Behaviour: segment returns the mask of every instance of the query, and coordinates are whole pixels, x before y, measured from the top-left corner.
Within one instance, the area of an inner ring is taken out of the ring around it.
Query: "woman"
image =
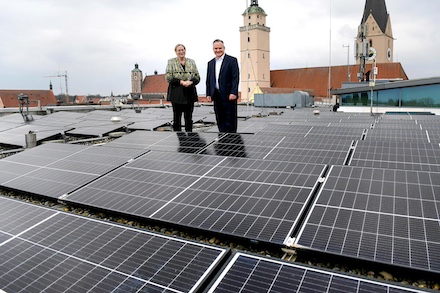
[[[184,114],[185,126],[185,132],[192,132],[193,123],[192,119],[192,115],[194,107],[194,102],[198,100],[196,86],[200,81],[200,77],[194,60],[185,57],[186,53],[185,45],[179,44],[175,46],[176,58],[169,59],[166,70],[166,79],[169,84],[167,100],[171,101],[173,109],[173,131],[181,131],[181,123],[182,113]]]

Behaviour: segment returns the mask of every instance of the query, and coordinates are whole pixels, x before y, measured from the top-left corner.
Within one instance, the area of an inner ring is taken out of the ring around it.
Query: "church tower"
[[[131,93],[140,94],[141,94],[143,77],[142,71],[138,68],[138,64],[136,62],[135,67],[132,71],[131,75],[131,79],[132,89]]]
[[[390,17],[387,11],[385,0],[366,0],[363,16],[360,24],[358,28],[358,35],[356,39],[356,64],[361,65],[372,63],[372,60],[367,60],[370,52],[370,48],[374,48],[376,52],[376,63],[393,63],[393,37]]]
[[[240,27],[241,77],[241,100],[244,102],[253,102],[253,93],[261,93],[260,87],[270,87],[270,42],[269,38],[270,32],[270,28],[266,26],[266,13],[258,4],[258,0],[252,0],[251,4],[242,15],[244,19],[244,26]]]

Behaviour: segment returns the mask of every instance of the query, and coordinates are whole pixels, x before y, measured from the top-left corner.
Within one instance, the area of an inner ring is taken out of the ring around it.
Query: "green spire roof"
[[[140,72],[142,71],[138,68],[138,64],[136,62],[135,67],[132,71],[133,72]]]
[[[252,0],[251,6],[247,8],[243,14],[243,16],[247,14],[249,14],[258,13],[266,16],[267,15],[264,10],[260,7],[258,5],[258,0]]]

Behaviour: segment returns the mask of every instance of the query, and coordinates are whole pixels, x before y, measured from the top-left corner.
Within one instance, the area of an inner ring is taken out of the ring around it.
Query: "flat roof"
[[[440,77],[429,77],[431,78],[426,78],[407,80],[376,83],[376,84],[372,89],[376,91],[379,90],[383,90],[401,88],[420,86],[436,84],[440,84]],[[371,90],[371,87],[367,84],[364,85],[351,87],[347,88],[343,88],[329,91],[332,94],[339,95],[344,94],[348,94],[358,92],[366,92]]]

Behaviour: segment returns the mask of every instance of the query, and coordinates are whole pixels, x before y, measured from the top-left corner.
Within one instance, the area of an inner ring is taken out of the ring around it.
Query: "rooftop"
[[[424,292],[419,285],[432,289],[438,287],[440,244],[440,212],[440,153],[439,116],[413,112],[371,114],[334,112],[330,108],[272,109],[266,115],[268,109],[239,106],[239,134],[217,133],[212,106],[201,106],[194,109],[195,133],[167,131],[173,116],[170,108],[121,109],[117,111],[61,112],[34,117],[31,122],[24,122],[18,113],[0,117],[0,144],[15,149],[15,154],[0,159],[0,223],[1,271],[10,273],[0,276],[1,290],[10,291],[52,288],[125,290],[139,288],[169,288],[178,292],[206,292],[210,290],[267,292],[269,283],[283,292],[289,288],[317,288],[318,292],[332,291],[341,286],[352,292],[378,292],[379,288],[392,288],[401,292]],[[148,229],[160,225],[165,225],[192,235],[211,235],[204,242]],[[10,199],[3,191],[30,195],[47,203],[55,202],[54,209]],[[374,272],[367,278],[351,272],[340,273],[332,267],[324,268],[320,264],[338,264],[338,268],[357,267],[359,271]],[[36,133],[36,146],[24,149],[25,135]],[[264,254],[256,255],[243,250],[243,243],[260,248]],[[80,216],[65,212],[75,206],[88,213]],[[38,282],[21,282],[35,274],[39,276]],[[118,223],[109,221],[115,215],[128,219]],[[401,284],[403,276],[409,284],[418,283],[414,287]],[[267,256],[269,249],[284,256]],[[307,259],[319,260],[304,264]],[[92,139],[100,143],[90,145]],[[66,279],[62,272],[70,272]]]

